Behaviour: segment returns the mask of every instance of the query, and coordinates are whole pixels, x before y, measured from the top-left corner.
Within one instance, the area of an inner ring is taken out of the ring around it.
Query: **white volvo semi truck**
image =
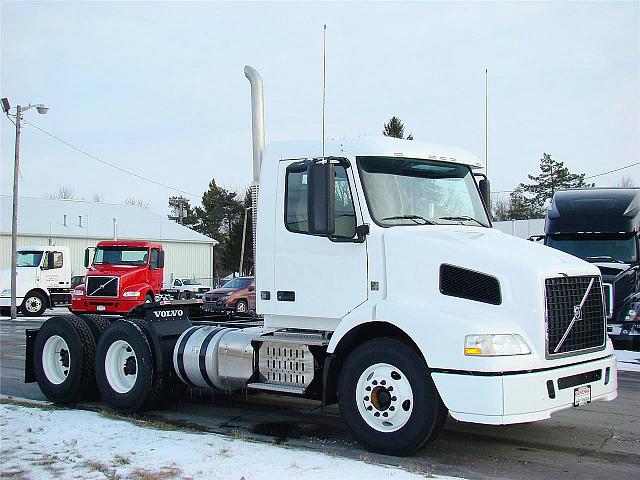
[[[37,381],[49,400],[69,404],[98,394],[108,406],[131,413],[175,401],[183,384],[225,392],[247,389],[317,399],[323,406],[338,402],[343,420],[359,443],[372,451],[406,456],[435,437],[449,415],[461,421],[498,425],[544,420],[557,411],[592,402],[613,400],[617,394],[616,361],[606,331],[601,275],[597,267],[565,253],[510,236],[491,228],[488,181],[476,175],[483,163],[470,153],[437,145],[387,138],[364,138],[323,142],[283,142],[264,147],[262,82],[256,70],[244,68],[252,85],[254,172],[257,313],[263,318],[246,322],[188,315],[194,301],[143,305],[124,317],[109,320],[98,316],[71,315],[51,318],[38,330],[27,331],[26,381]]]

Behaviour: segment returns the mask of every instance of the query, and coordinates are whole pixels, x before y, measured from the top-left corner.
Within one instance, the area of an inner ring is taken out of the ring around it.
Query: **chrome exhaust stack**
[[[265,147],[264,106],[263,82],[259,73],[253,68],[249,66],[244,66],[244,72],[251,85],[252,123],[253,153],[253,181],[251,185],[252,205],[253,245],[253,256],[254,276],[256,273],[257,219],[257,215],[259,188],[259,183],[262,157]]]

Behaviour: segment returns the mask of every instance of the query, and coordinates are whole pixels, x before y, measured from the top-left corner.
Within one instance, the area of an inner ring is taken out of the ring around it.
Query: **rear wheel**
[[[43,314],[47,307],[47,300],[45,296],[41,293],[37,291],[32,291],[26,295],[20,308],[21,312],[26,316],[34,317],[39,316]]]
[[[177,399],[181,391],[173,375],[171,370],[161,373],[156,371],[154,354],[149,337],[147,322],[143,320],[132,319],[113,322],[102,335],[98,343],[96,355],[96,381],[103,400],[112,408],[126,412],[135,412],[162,407]]]
[[[66,404],[83,400],[90,396],[95,389],[93,372],[95,355],[95,341],[88,326],[73,315],[65,315],[51,318],[44,323],[37,335],[34,346],[34,368],[37,381],[46,398],[55,403]]]
[[[446,410],[440,398],[424,361],[413,348],[395,339],[375,339],[363,343],[348,356],[342,369],[338,385],[338,392],[340,409],[346,424],[358,442],[370,450],[391,455],[408,455],[422,446],[435,435],[446,419]]]

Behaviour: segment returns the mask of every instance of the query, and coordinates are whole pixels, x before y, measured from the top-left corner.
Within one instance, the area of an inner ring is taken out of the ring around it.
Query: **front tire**
[[[433,438],[441,426],[445,408],[430,375],[426,363],[414,349],[396,339],[374,339],[364,343],[349,354],[342,369],[338,384],[338,398],[343,419],[356,440],[369,450],[390,455],[409,455]]]
[[[41,316],[47,308],[47,300],[45,296],[41,293],[36,291],[32,291],[27,294],[24,299],[20,308],[21,312],[26,316],[33,317]]]
[[[84,322],[72,315],[52,317],[43,324],[35,339],[33,360],[36,379],[40,388],[48,400],[58,404],[66,404],[80,401],[89,397],[95,390],[95,385],[93,372],[95,355],[95,340],[90,330]]]
[[[241,299],[237,301],[235,308],[235,312],[239,314],[243,314],[247,313],[248,309],[248,304],[246,300]]]

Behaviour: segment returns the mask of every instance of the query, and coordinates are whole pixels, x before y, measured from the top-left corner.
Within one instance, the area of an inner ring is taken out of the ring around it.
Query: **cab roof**
[[[407,140],[383,136],[367,136],[358,138],[335,140],[326,140],[325,145],[325,156],[382,156],[431,160],[463,164],[475,169],[484,168],[483,162],[473,154],[463,149],[413,140]],[[276,157],[281,160],[322,157],[322,143],[319,139],[310,141],[300,141],[272,142],[266,149],[265,158],[271,158]]]
[[[157,248],[162,249],[162,245],[155,243],[146,241],[128,240],[112,240],[108,241],[101,241],[97,243],[96,247],[126,247],[149,248]]]
[[[640,230],[640,188],[578,188],[556,191],[548,209],[545,229],[546,233],[606,232],[610,233],[631,232],[636,232]]]

